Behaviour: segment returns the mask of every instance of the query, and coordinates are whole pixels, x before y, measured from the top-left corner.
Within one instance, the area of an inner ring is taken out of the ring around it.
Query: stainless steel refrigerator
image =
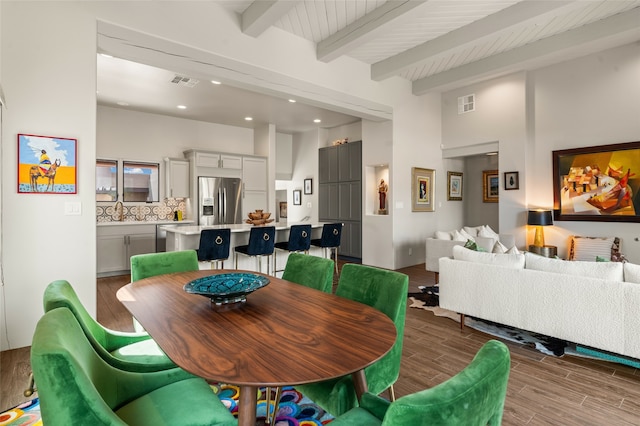
[[[241,190],[242,186],[240,178],[198,177],[198,201],[199,219],[198,224],[202,226],[210,225],[229,224],[237,224],[242,223],[242,197]]]

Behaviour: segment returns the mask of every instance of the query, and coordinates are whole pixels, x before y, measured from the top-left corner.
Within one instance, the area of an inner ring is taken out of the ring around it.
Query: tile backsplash
[[[167,198],[160,203],[142,204],[129,206],[125,205],[122,207],[123,211],[123,221],[158,221],[173,220],[174,211],[181,210],[184,218],[186,207],[186,203],[185,199]],[[118,222],[120,215],[120,208],[116,208],[115,203],[108,205],[98,205],[96,209],[96,222]]]

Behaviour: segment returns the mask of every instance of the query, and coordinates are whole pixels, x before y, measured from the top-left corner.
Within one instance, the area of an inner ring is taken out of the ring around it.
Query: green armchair
[[[333,281],[333,269],[334,263],[331,259],[297,253],[290,253],[282,277],[285,280],[293,282],[328,293],[332,293]]]
[[[178,272],[197,271],[199,267],[197,254],[195,250],[186,250],[182,251],[177,251],[153,253],[143,254],[131,256],[130,260],[131,272],[131,281],[134,282],[146,278],[163,274]]]
[[[408,275],[378,268],[356,264],[347,264],[343,266],[336,291],[336,295],[351,299],[372,306],[385,314],[394,322],[397,332],[396,342],[389,352],[379,360],[365,369],[365,373],[369,391],[376,395],[389,388],[393,400],[393,385],[399,376],[406,312],[406,305],[408,290]],[[346,376],[322,382],[295,386],[299,391],[308,397],[332,415],[338,416],[357,406],[358,402],[351,376]]]
[[[44,314],[38,323],[33,337],[31,351],[31,364],[38,389],[43,423],[50,426],[67,425],[166,425],[179,426],[212,425],[225,426],[237,425],[237,421],[213,392],[206,382],[178,368],[154,372],[143,373],[123,371],[108,364],[96,353],[75,317],[68,308],[56,308]]]
[[[185,250],[181,251],[176,251],[152,253],[131,256],[130,260],[131,274],[131,281],[134,282],[150,277],[169,273],[195,271],[199,270],[198,255],[195,250]],[[146,331],[134,317],[133,322],[134,330],[138,332]]]
[[[359,406],[332,421],[331,426],[372,426],[376,425],[389,426],[418,426],[422,425],[451,426],[496,426],[501,424],[510,369],[510,354],[505,344],[495,340],[491,340],[482,347],[468,366],[452,378],[432,388],[399,398],[392,403],[370,393],[364,394]]]
[[[47,312],[60,307],[65,307],[73,313],[96,352],[107,362],[114,367],[128,371],[139,372],[157,371],[177,367],[150,337],[147,333],[132,333],[115,331],[106,328],[96,321],[87,311],[69,282],[64,280],[58,280],[49,284],[45,290],[43,297],[44,312]]]

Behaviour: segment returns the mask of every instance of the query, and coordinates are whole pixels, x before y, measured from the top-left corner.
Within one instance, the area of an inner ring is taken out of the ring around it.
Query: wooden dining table
[[[186,292],[183,287],[192,280],[212,274],[254,273],[250,271],[224,270],[202,270],[155,276],[131,283],[118,290],[117,297],[172,360],[184,370],[211,381],[237,385],[240,389],[238,408],[239,426],[255,426],[258,388],[312,383],[351,374],[358,398],[367,390],[366,378],[363,369],[378,360],[390,350],[396,339],[396,326],[386,315],[367,305],[270,276],[268,285],[248,295],[246,301],[233,306],[215,307],[207,297]]]

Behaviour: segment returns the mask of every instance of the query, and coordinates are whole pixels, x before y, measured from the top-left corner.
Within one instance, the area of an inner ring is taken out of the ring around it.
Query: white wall
[[[362,125],[361,120],[353,123],[329,129],[327,129],[327,139],[325,143],[320,146],[331,146],[335,140],[343,140],[346,138],[351,142],[363,140],[362,133]]]
[[[498,156],[479,155],[465,158],[465,169],[463,179],[464,225],[469,226],[489,225],[494,231],[499,232],[499,203],[487,203],[483,201],[483,171],[490,170],[497,170],[499,167],[498,160]],[[503,196],[503,191],[499,194]]]
[[[183,151],[190,149],[198,149],[232,153],[254,155],[254,133],[253,129],[204,122],[103,106],[97,106],[96,136],[97,141],[96,154],[101,158],[124,158],[133,160],[156,161],[166,157],[183,158]]]
[[[533,157],[529,163],[530,171],[527,176],[528,200],[530,205],[553,205],[551,151],[556,150],[636,141],[640,140],[640,56],[640,43],[635,43],[575,60],[541,69],[532,73],[531,77],[535,90],[535,144],[533,148]],[[617,236],[622,240],[622,252],[633,262],[640,263],[640,242],[634,239],[640,237],[640,223],[583,222],[555,222],[553,227],[545,227],[545,243],[558,246],[559,254],[565,256],[568,235]],[[531,230],[528,241],[534,239]],[[640,175],[640,171],[636,171],[636,180]],[[640,206],[636,206],[636,211],[640,210]]]
[[[323,146],[327,134],[325,129],[317,129],[308,132],[293,134],[293,149],[292,153],[293,169],[292,179],[287,182],[287,190],[288,222],[297,222],[308,216],[310,222],[318,222],[318,194],[319,190],[318,171],[318,149]],[[312,194],[304,194],[304,179],[312,178]],[[301,190],[301,205],[293,205],[293,190]]]

